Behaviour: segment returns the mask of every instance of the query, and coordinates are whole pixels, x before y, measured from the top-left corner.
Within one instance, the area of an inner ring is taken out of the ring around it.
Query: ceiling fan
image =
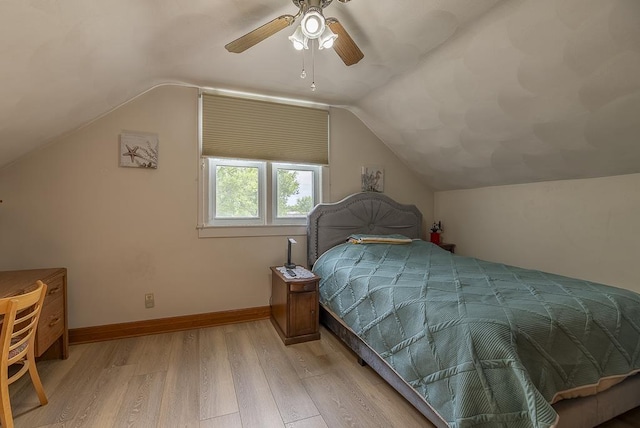
[[[241,53],[285,28],[293,25],[298,18],[302,17],[300,25],[289,38],[297,50],[308,49],[308,41],[317,39],[320,49],[332,47],[347,66],[355,64],[365,56],[354,41],[336,18],[325,18],[322,11],[334,0],[292,0],[294,4],[299,10],[296,15],[282,15],[229,43],[225,47],[229,52]],[[351,0],[338,0],[344,4]]]

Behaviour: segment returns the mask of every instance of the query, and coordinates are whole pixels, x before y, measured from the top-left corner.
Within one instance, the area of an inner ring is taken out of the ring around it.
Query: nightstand
[[[285,345],[320,339],[319,322],[318,284],[321,277],[315,275],[310,278],[287,278],[275,267],[271,267],[272,275],[271,321]]]
[[[440,244],[436,244],[443,249],[452,253],[455,253],[455,248],[456,244],[446,243],[438,243]]]

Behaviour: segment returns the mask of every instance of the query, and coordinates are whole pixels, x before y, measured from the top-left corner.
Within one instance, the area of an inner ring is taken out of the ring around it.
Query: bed
[[[317,205],[308,216],[308,264],[322,278],[320,285],[321,322],[339,337],[437,427],[483,426],[488,427],[592,427],[640,405],[640,330],[640,296],[629,291],[559,276],[454,255],[433,244],[418,240],[422,235],[422,215],[415,206],[400,204],[380,193],[358,193],[336,203]],[[382,237],[393,235],[410,238],[407,243],[345,244],[351,235]],[[577,320],[573,319],[576,306],[586,310]],[[548,293],[557,295],[554,303]]]

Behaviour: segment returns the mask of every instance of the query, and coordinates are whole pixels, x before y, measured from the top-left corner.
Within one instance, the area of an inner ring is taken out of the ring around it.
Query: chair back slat
[[[34,311],[30,317],[26,317],[24,317],[14,323],[14,331],[12,334],[12,338],[21,337],[26,334],[29,335],[33,334],[37,326],[37,317]],[[29,318],[30,319],[28,324],[24,325],[22,324]]]

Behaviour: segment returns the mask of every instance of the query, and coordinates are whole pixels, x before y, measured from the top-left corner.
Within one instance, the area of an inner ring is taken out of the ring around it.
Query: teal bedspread
[[[389,363],[402,378],[414,388],[451,427],[549,427],[557,423],[557,415],[551,405],[557,393],[596,384],[603,378],[628,375],[640,369],[640,295],[630,291],[576,279],[453,255],[430,243],[415,241],[405,245],[371,244],[343,244],[333,248],[320,257],[313,269],[322,279],[320,286],[321,302],[341,318],[360,337]]]

